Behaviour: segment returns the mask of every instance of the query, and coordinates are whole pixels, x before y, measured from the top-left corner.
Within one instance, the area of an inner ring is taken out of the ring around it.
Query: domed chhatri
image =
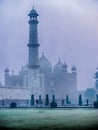
[[[6,67],[4,71],[4,72],[8,73],[9,71],[10,70]]]
[[[25,64],[25,66],[22,66],[20,72],[19,70],[20,75],[23,74],[21,75],[25,74],[23,75],[28,74],[28,68]]]
[[[63,69],[67,69],[68,67],[66,63],[64,61],[63,68]]]
[[[59,57],[59,60],[56,65],[55,65],[53,69],[54,71],[54,73],[60,71],[62,71],[63,67],[63,63],[61,61]]]
[[[52,65],[50,61],[44,56],[44,53],[42,53],[42,55],[39,60],[40,68],[47,68],[45,67],[50,68],[52,69]]]
[[[58,70],[62,70],[63,64],[60,59],[60,57],[58,62],[54,67],[54,71]]]
[[[74,66],[73,65],[71,69],[73,73],[75,70],[76,72],[76,67]]]
[[[34,17],[37,16],[35,17],[39,16],[39,15],[35,9],[34,10],[34,5],[33,8],[28,15],[28,16],[33,17]]]

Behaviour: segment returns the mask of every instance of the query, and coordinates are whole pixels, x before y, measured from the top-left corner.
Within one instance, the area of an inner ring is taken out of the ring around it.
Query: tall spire
[[[28,67],[33,69],[34,68],[39,68],[38,57],[38,46],[39,48],[38,39],[38,32],[37,27],[38,23],[37,16],[38,16],[37,12],[34,8],[34,5],[33,8],[30,12],[28,16],[30,17],[29,24],[29,30],[30,28],[29,33],[29,42],[28,46],[29,50],[29,60]]]

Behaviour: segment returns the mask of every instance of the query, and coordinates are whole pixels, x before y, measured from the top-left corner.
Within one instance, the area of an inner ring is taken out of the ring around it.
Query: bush
[[[82,95],[80,93],[79,98],[79,106],[83,105],[82,104]]]
[[[34,95],[31,95],[31,106],[34,106]]]
[[[57,107],[57,103],[55,102],[51,102],[50,105],[51,108],[56,108]]]
[[[98,101],[96,101],[93,103],[94,107],[94,108],[98,108]]]
[[[50,105],[49,104],[49,98],[48,94],[46,94],[45,105],[46,106]]]
[[[18,105],[14,102],[13,102],[11,103],[10,104],[10,108],[16,108],[17,106]]]

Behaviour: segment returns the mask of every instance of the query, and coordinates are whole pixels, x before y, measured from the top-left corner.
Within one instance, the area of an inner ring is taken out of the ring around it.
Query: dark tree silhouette
[[[55,95],[52,96],[52,101],[55,102]]]
[[[55,101],[55,95],[53,95],[52,98],[52,102],[50,104],[51,109],[52,108],[56,108],[57,107],[57,103]]]
[[[31,95],[31,106],[34,106],[34,95]]]
[[[42,105],[42,102],[41,95],[39,95],[39,102],[38,100],[39,105]]]
[[[98,93],[96,96],[96,100],[98,101]]]
[[[83,105],[82,104],[82,95],[80,93],[79,98],[79,106]]]
[[[69,104],[69,98],[67,94],[66,97],[66,104]]]
[[[14,102],[13,102],[11,103],[10,104],[10,108],[16,108],[17,106],[18,105]]]
[[[38,105],[39,101],[40,100],[36,99],[36,105]]]
[[[69,98],[67,94],[66,97],[66,104],[70,104],[71,102],[70,103]]]
[[[4,106],[4,100],[2,100],[2,106]]]
[[[49,98],[48,94],[46,94],[45,103],[46,106],[49,106]]]
[[[64,99],[62,99],[62,106],[64,106]]]
[[[88,107],[88,104],[89,100],[87,98],[86,100],[86,104]]]
[[[52,108],[56,108],[57,107],[57,103],[55,102],[51,102],[50,107]]]
[[[96,101],[93,103],[94,107],[94,108],[98,108],[98,101]]]

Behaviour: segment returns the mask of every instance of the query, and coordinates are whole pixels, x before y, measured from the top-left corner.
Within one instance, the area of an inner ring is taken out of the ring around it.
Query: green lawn
[[[8,128],[11,129],[11,128],[15,130],[15,128],[18,129],[37,129],[44,130],[48,130],[66,129],[64,128],[69,129],[86,129],[91,128],[98,127],[98,109],[88,108],[79,109],[81,108],[74,109],[76,108],[54,109],[43,109],[27,108],[22,108],[20,109],[0,109],[0,127],[4,128]]]

